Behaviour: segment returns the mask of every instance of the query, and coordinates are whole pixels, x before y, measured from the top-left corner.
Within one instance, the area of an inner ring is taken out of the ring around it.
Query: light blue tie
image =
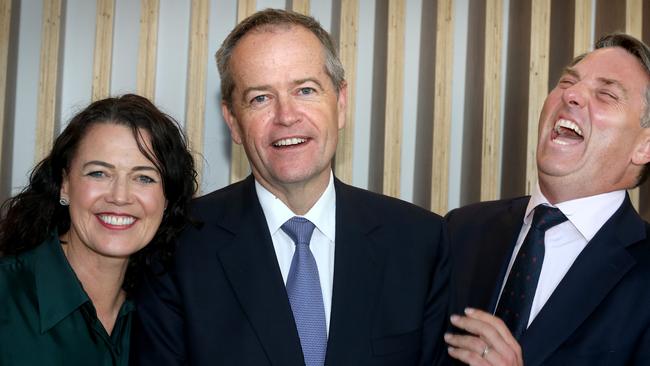
[[[296,246],[289,273],[286,286],[289,299],[298,331],[306,366],[320,366],[324,365],[327,341],[326,326],[324,306],[317,265],[314,257],[309,247],[310,240],[315,227],[313,223],[303,217],[293,217],[282,226],[282,230],[293,240]]]

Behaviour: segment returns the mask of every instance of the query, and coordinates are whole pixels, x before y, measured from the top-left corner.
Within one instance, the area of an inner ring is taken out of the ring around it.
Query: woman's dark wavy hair
[[[101,123],[121,125],[131,129],[139,149],[155,166],[161,174],[164,194],[168,202],[161,224],[151,242],[144,248],[131,256],[124,285],[127,290],[133,287],[136,276],[154,255],[168,265],[173,253],[174,238],[189,221],[188,205],[197,188],[196,173],[192,156],[188,149],[186,140],[177,122],[154,106],[148,99],[134,94],[127,94],[120,97],[103,99],[93,103],[73,117],[62,133],[55,139],[51,153],[32,169],[28,186],[20,193],[4,202],[0,211],[0,255],[15,255],[38,246],[56,230],[60,233],[65,233],[71,228],[68,207],[59,204],[60,192],[64,171],[67,171],[79,145],[91,126]],[[141,131],[147,131],[151,140],[151,149],[146,148]]]

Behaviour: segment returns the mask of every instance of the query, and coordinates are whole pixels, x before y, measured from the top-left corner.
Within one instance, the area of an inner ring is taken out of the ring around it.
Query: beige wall
[[[239,148],[232,148],[218,108],[218,77],[212,56],[236,21],[258,8],[287,7],[314,15],[333,34],[339,45],[351,91],[347,127],[341,135],[334,168],[338,177],[356,185],[405,199],[443,214],[450,208],[477,201],[527,194],[535,180],[534,152],[537,118],[544,97],[569,59],[589,48],[595,36],[618,29],[650,40],[650,5],[640,0],[323,0],[238,0],[0,0],[0,198],[5,198],[25,184],[30,167],[48,150],[54,137],[73,113],[90,101],[107,95],[135,92],[148,96],[183,124],[200,164],[203,194],[248,174],[247,163]],[[650,216],[650,190],[647,185],[631,194],[647,220]]]

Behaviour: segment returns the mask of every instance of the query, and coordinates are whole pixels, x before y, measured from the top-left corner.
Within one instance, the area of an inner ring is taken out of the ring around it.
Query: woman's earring
[[[60,205],[64,206],[68,206],[69,204],[69,202],[67,198],[61,197],[59,200]]]

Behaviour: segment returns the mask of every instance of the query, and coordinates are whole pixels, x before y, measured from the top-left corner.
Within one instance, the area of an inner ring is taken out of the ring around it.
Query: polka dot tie
[[[294,242],[296,246],[286,284],[287,291],[299,336],[306,366],[324,366],[327,342],[326,324],[324,306],[317,265],[309,246],[310,240],[315,227],[313,223],[303,217],[293,217],[282,225],[282,229]]]
[[[545,249],[544,240],[546,230],[567,220],[559,209],[539,204],[535,209],[531,226],[523,242],[508,276],[507,281],[500,298],[495,315],[502,319],[508,327],[516,339],[520,338],[527,326],[544,258]]]

